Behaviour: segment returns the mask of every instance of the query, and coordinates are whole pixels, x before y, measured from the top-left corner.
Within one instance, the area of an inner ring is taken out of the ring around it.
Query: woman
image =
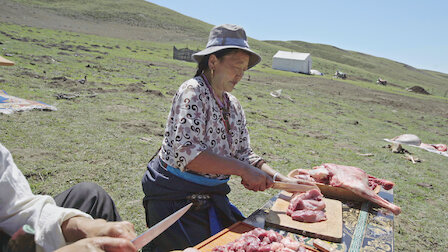
[[[227,24],[215,27],[211,30],[207,48],[193,55],[199,66],[195,77],[182,84],[173,99],[171,110],[169,114],[163,142],[160,150],[150,162],[142,181],[145,197],[143,202],[146,212],[147,226],[153,226],[164,218],[190,202],[194,202],[194,209],[189,210],[181,219],[153,241],[152,247],[159,251],[166,251],[193,246],[237,221],[243,219],[242,214],[229,201],[226,195],[231,191],[227,183],[231,174],[241,176],[241,183],[248,189],[254,191],[263,191],[271,187],[274,180],[286,181],[288,178],[280,174],[266,164],[264,160],[252,151],[244,113],[238,100],[230,93],[243,76],[244,72],[261,61],[261,57],[249,48],[244,28]]]

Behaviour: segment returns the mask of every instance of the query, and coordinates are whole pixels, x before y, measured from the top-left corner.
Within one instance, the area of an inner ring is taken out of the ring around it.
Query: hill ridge
[[[146,1],[140,0],[124,0],[120,1],[112,0],[84,1],[60,1],[56,2],[49,0],[33,0],[29,1],[21,0],[0,0],[0,22],[5,22],[36,27],[70,31],[109,37],[132,39],[183,44],[196,48],[202,48],[205,43],[212,25]],[[262,55],[264,66],[269,67],[272,63],[272,57],[277,50],[289,50],[312,53],[313,67],[326,75],[331,75],[337,70],[348,73],[349,79],[373,83],[380,77],[403,89],[413,86],[421,86],[435,95],[440,95],[448,91],[448,75],[437,71],[419,69],[404,63],[363,53],[340,48],[330,45],[293,40],[289,41],[260,41],[250,38],[250,45]]]

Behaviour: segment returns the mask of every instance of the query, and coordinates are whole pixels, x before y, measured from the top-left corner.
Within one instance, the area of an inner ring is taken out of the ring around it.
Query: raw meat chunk
[[[242,236],[238,239],[225,245],[215,247],[212,251],[215,252],[272,252],[276,251],[287,252],[297,252],[295,251],[305,252],[306,250],[302,242],[295,241],[288,237],[284,237],[278,233],[272,230],[265,230],[260,228],[256,228],[252,230],[241,235]]]
[[[310,223],[315,222],[323,221],[327,219],[324,211],[325,207],[325,203],[323,200],[323,196],[319,190],[315,189],[302,193],[297,193],[292,196],[290,203],[287,210],[287,215],[291,216],[293,220]]]

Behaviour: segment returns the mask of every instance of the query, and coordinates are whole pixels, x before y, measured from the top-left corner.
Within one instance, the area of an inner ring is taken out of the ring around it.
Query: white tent
[[[273,57],[272,64],[272,68],[275,69],[281,70],[301,73],[310,74],[311,67],[312,65],[312,61],[310,53],[291,52],[283,51],[278,51]]]

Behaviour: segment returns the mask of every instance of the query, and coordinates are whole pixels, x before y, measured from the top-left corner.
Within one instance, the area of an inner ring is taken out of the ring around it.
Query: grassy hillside
[[[430,71],[417,69],[408,65],[383,58],[376,57],[357,52],[342,49],[328,45],[307,43],[300,41],[290,41],[286,42],[278,41],[266,41],[266,42],[286,48],[292,51],[305,52],[311,53],[313,61],[313,68],[317,69],[326,74],[333,74],[337,69],[348,74],[349,79],[355,79],[374,83],[378,77],[386,79],[390,82],[403,88],[410,87],[416,85],[423,87],[431,93],[437,95],[445,95],[445,92],[448,91],[448,74],[446,74]]]
[[[71,25],[71,29],[85,30],[90,34],[98,32],[101,36],[65,31],[63,27],[48,29],[0,22],[0,38],[2,54],[9,54],[7,58],[16,62],[16,66],[0,68],[0,88],[15,96],[42,101],[57,107],[59,111],[18,113],[11,115],[0,115],[0,141],[12,152],[16,162],[30,182],[34,192],[54,195],[74,184],[83,181],[94,181],[106,189],[116,201],[122,217],[135,223],[138,234],[145,230],[143,209],[141,203],[143,195],[140,182],[148,160],[160,145],[172,96],[180,84],[194,74],[195,63],[172,60],[172,44],[185,43],[202,47],[206,40],[194,42],[194,38],[179,30],[154,29],[157,39],[137,34],[133,37],[107,36],[97,30],[99,26],[117,29],[125,27],[134,32],[151,31],[152,27],[127,26],[123,21],[105,21],[88,15],[82,16],[84,27],[76,27],[78,21],[70,18],[73,13],[82,13],[81,8],[68,2],[33,1],[3,2],[9,13],[16,13],[38,3],[40,7],[34,10],[37,18],[46,13],[49,19],[61,20],[59,24]],[[233,93],[241,101],[247,116],[253,149],[283,174],[295,168],[308,168],[327,162],[358,166],[375,176],[396,182],[395,203],[403,208],[403,213],[395,218],[395,247],[398,251],[421,250],[444,251],[448,244],[444,230],[448,229],[445,182],[448,175],[446,157],[404,146],[423,162],[414,164],[404,159],[403,155],[391,153],[382,139],[408,133],[417,134],[425,143],[448,143],[448,99],[440,95],[424,95],[407,92],[402,88],[409,80],[396,79],[397,86],[379,86],[357,79],[338,81],[327,76],[315,77],[270,69],[270,57],[279,49],[287,50],[292,45],[281,45],[271,42],[251,40],[251,45],[263,55],[265,60],[258,66],[247,72]],[[247,215],[279,191],[271,190],[256,193],[245,190],[236,176],[230,180],[232,191],[229,197]],[[316,57],[312,59],[332,72],[331,66],[346,71],[345,66],[363,78],[369,74],[376,79],[375,72],[340,63],[334,58]],[[127,0],[128,4],[136,4],[141,12],[161,12],[157,6],[140,1]],[[189,18],[164,9],[168,15],[176,15],[172,24]],[[210,25],[198,21],[197,25],[203,34],[207,34]],[[109,5],[101,10],[112,13],[114,1],[97,1]],[[282,98],[274,98],[268,93],[282,88]],[[446,78],[441,73],[422,71],[436,78]],[[73,99],[58,99],[62,94],[79,95]],[[365,56],[368,63],[374,65],[378,58]],[[17,17],[9,17],[9,21],[26,22]],[[82,84],[77,81],[87,75],[87,84]],[[348,52],[344,57],[354,57],[358,53]],[[418,183],[432,184],[430,188],[418,186]],[[433,80],[434,88],[444,88]],[[358,153],[373,153],[369,158]]]
[[[128,39],[135,39],[157,41],[194,42],[200,41],[201,47],[206,41],[211,25],[198,20],[142,0],[98,0],[92,1],[82,0],[72,1],[64,0],[60,1],[46,0],[0,0],[1,7],[0,12],[0,21],[33,26],[37,27],[71,31]]]
[[[16,2],[29,6],[31,4],[35,7],[45,10],[52,11],[59,15],[75,19],[83,19],[98,22],[122,23],[132,26],[159,28],[173,32],[188,33],[195,36],[204,37],[210,25],[195,19],[183,15],[170,10],[142,0],[95,0],[97,1],[81,0],[74,1],[66,0],[59,0],[55,1],[51,0],[37,0],[33,1],[25,0],[17,0]]]
[[[180,46],[187,46],[194,49],[203,47],[206,42],[211,25],[160,6],[141,0],[100,0],[94,1],[80,0],[76,1],[30,0],[16,0],[12,1],[0,0],[3,10],[0,10],[0,20],[14,23],[46,28],[57,29],[114,37],[162,42],[171,42]],[[250,40],[252,47],[260,52],[264,59],[263,64],[266,68],[270,68],[272,61],[272,56],[279,50],[288,50],[311,53],[313,60],[313,68],[318,70],[329,76],[333,75],[337,69],[348,74],[349,79],[374,84],[378,77],[388,80],[391,85],[401,89],[416,86],[422,87],[433,95],[442,96],[448,96],[448,74],[425,70],[420,70],[406,64],[357,52],[341,49],[330,45],[316,44],[299,41],[262,41]],[[26,18],[20,17],[24,13]]]

